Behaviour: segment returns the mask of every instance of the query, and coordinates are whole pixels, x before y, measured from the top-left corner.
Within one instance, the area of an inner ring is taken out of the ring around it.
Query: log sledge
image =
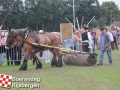
[[[44,44],[31,43],[36,46],[40,46],[49,48],[60,49],[60,50],[64,56],[63,55],[63,60],[66,65],[70,65],[85,66],[92,66],[96,64],[97,60],[97,58],[98,54],[94,53],[90,53],[82,52],[75,50],[68,49],[56,47],[55,46],[43,45]]]

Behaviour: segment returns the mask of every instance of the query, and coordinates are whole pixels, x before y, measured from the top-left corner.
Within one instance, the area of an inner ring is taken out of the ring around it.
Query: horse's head
[[[11,47],[13,44],[15,40],[16,35],[14,30],[9,30],[8,33],[6,41],[6,45],[7,47]]]

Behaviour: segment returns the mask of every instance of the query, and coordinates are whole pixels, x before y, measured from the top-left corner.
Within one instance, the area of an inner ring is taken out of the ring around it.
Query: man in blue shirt
[[[109,34],[107,34],[104,28],[102,28],[100,29],[101,33],[101,34],[98,40],[98,42],[99,46],[98,46],[100,49],[100,57],[99,64],[96,65],[100,66],[98,65],[103,65],[104,53],[106,51],[108,56],[109,62],[109,64],[112,64],[112,60],[111,49],[111,44],[110,46],[111,40]]]

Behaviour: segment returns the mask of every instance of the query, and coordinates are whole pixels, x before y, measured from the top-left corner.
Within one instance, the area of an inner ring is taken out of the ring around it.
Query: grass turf
[[[19,67],[21,66],[7,66],[7,65],[5,62],[4,65],[0,67],[0,74],[4,74],[14,76],[12,77],[23,78],[30,78],[34,77],[37,78],[41,78],[40,87],[41,88],[34,88],[33,90],[120,90],[120,50],[114,50],[112,53],[113,59],[113,63],[112,65],[108,65],[108,59],[106,54],[105,53],[104,61],[104,65],[102,66],[96,66],[98,65],[92,66],[79,66],[65,65],[61,68],[53,67],[52,68],[50,64],[45,64],[44,61],[42,61],[43,67],[42,69],[36,70],[35,67],[37,66],[33,65],[32,66],[32,62],[30,59],[29,62],[28,70],[26,71],[19,71]],[[20,90],[31,90],[30,88],[20,88]],[[0,90],[7,90],[7,89],[0,87]],[[17,88],[11,88],[11,90],[17,90]],[[22,82],[23,83],[34,83],[32,82]],[[98,59],[97,63],[99,63],[99,57],[98,55]],[[96,52],[99,54],[99,51]],[[20,82],[18,82],[18,83],[22,83]]]

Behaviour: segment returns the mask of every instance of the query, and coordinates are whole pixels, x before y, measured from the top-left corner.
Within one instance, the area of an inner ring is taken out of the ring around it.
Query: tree
[[[13,11],[17,11],[18,14],[15,16],[10,16],[5,23],[4,29],[7,29],[8,27],[15,28],[24,28],[28,27],[33,30],[38,30],[42,29],[46,31],[60,31],[60,23],[65,23],[68,21],[64,18],[67,17],[72,23],[73,21],[73,0],[24,0],[25,2],[24,4],[22,0],[0,0],[0,21],[2,22],[8,12]],[[111,18],[113,22],[114,21],[120,21],[120,10],[118,10],[118,6],[113,2],[104,2],[100,7],[98,0],[74,0],[75,2],[75,14],[79,21],[79,24],[81,24],[81,20],[84,15],[84,20],[83,24],[87,24],[91,19],[94,15],[95,17],[95,19],[89,24],[91,28],[97,26],[97,22],[99,26],[102,27],[106,25],[110,25],[111,23]],[[111,16],[111,11],[112,13],[112,19]]]
[[[90,24],[91,29],[92,28],[94,28],[98,27],[98,22],[95,18]]]
[[[99,25],[97,26],[102,27],[106,26],[107,19],[106,21],[106,19],[108,18],[104,17],[101,17],[98,21]]]
[[[114,3],[116,2],[110,1],[106,2],[103,2],[102,5],[103,8],[106,9],[106,13],[108,13],[104,16],[108,18],[107,19],[106,25],[110,25],[112,23],[111,20],[112,19],[112,21],[116,21],[114,20],[119,21],[120,21],[120,17],[119,13],[120,15],[120,10],[119,10],[117,5]],[[111,16],[112,14],[112,17]]]
[[[98,0],[86,0],[88,1],[84,0],[76,0],[76,3],[79,3],[76,10],[77,10],[77,14],[75,14],[79,17],[77,18],[82,18],[83,15],[84,17],[84,24],[86,24],[90,21],[93,16],[97,16],[94,18],[99,19],[100,15],[99,16],[100,10],[99,12],[100,7],[99,9],[100,6]],[[80,24],[82,23],[80,22],[79,22]],[[80,19],[80,21],[81,21],[81,20]]]
[[[13,11],[17,12],[15,11],[18,11],[18,9],[22,11],[23,9],[23,4],[21,0],[3,0],[5,1],[1,0],[0,1],[1,3],[0,4],[1,10],[0,8],[1,12],[0,10],[2,20],[1,18],[0,21],[1,19],[1,23],[5,17],[9,12]],[[22,23],[21,22],[21,18],[22,14],[20,13],[18,14],[16,15],[18,16],[9,16],[5,23],[4,28],[5,29],[10,28],[8,27],[16,28],[20,28]]]

